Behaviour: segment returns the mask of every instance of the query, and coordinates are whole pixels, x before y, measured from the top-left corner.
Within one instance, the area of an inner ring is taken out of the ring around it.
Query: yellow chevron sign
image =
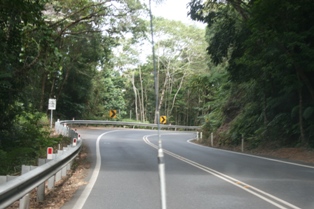
[[[160,116],[160,123],[165,124],[166,124],[166,120],[167,122],[166,118],[168,117],[164,116]]]
[[[116,118],[117,117],[116,112],[118,111],[114,110],[110,110],[109,113],[110,118]]]

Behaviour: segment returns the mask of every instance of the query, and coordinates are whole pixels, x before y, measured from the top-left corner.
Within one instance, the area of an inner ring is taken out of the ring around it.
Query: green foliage
[[[222,103],[223,107],[220,111],[224,114],[220,117],[221,125],[217,130],[223,132],[224,140],[234,144],[238,144],[242,134],[252,146],[274,142],[282,146],[294,146],[300,144],[314,146],[313,127],[314,80],[313,61],[311,57],[314,53],[313,36],[313,11],[314,5],[312,1],[305,0],[299,1],[287,0],[273,1],[269,0],[261,1],[248,1],[237,4],[233,1],[228,1],[224,4],[217,1],[208,1],[204,3],[194,0],[190,2],[191,10],[191,17],[206,22],[208,26],[206,38],[208,45],[208,51],[214,63],[217,64],[228,61],[226,69],[231,83],[230,93],[225,95],[227,99]],[[219,89],[215,94],[220,93]]]
[[[0,156],[2,165],[0,167],[1,173],[12,172],[14,164],[30,162],[36,157],[44,155],[47,146],[54,146],[62,140],[60,137],[50,138],[50,130],[45,127],[49,123],[45,115],[49,112],[47,108],[49,98],[57,98],[57,110],[53,112],[55,117],[61,119],[102,117],[110,108],[119,109],[121,117],[125,114],[123,92],[122,94],[123,82],[119,75],[113,73],[112,50],[117,45],[120,38],[127,33],[132,35],[134,39],[140,37],[144,30],[144,22],[140,17],[143,8],[140,2],[132,0],[96,2],[89,0],[81,0],[77,1],[67,0],[62,1],[48,0],[29,1],[29,0],[14,1],[2,0],[0,4],[0,98]],[[99,72],[99,68],[105,68],[109,74],[105,75]],[[97,91],[102,93],[98,103]],[[19,152],[24,153],[21,157],[15,158]]]
[[[23,164],[30,165],[36,165],[38,157],[46,157],[46,151],[47,147],[54,146],[58,144],[62,141],[62,137],[51,137],[50,132],[48,127],[43,125],[42,122],[47,120],[45,115],[43,113],[35,112],[34,113],[28,112],[23,112],[20,116],[16,118],[14,125],[12,127],[10,134],[6,133],[1,135],[0,146],[0,159],[4,159],[0,161],[0,171],[1,175],[5,175],[9,173],[16,172],[16,168]]]

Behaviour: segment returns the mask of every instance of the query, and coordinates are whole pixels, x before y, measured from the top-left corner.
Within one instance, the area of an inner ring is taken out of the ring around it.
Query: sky
[[[173,20],[177,20],[190,24],[194,24],[201,27],[205,27],[205,25],[201,23],[191,20],[187,15],[188,11],[187,4],[191,1],[189,0],[163,0],[163,3],[162,3],[158,5],[153,5],[152,11],[154,16],[161,16],[165,18]]]

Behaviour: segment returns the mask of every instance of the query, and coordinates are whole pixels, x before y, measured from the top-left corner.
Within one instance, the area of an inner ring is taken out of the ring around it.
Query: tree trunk
[[[168,81],[168,73],[165,77],[165,79],[161,94],[159,102],[158,110],[160,111],[162,103],[163,103],[164,96],[165,94],[166,88]]]
[[[300,139],[302,144],[306,144],[307,143],[305,139],[304,129],[303,122],[303,102],[302,91],[302,87],[300,79],[300,77],[301,76],[297,75],[299,83],[298,89],[299,99],[299,123],[300,135]]]
[[[41,90],[40,105],[39,109],[42,113],[44,109],[43,110],[44,106],[45,92],[46,79],[47,77],[46,73],[44,72],[42,76],[42,85]]]
[[[67,68],[66,72],[65,77],[63,80],[61,85],[56,99],[59,99],[61,95],[61,93],[66,82],[69,76],[70,70],[70,68]],[[51,91],[51,95],[52,97],[52,93]]]
[[[136,119],[138,122],[138,106],[137,101],[138,103],[137,96],[137,91],[135,85],[135,83],[134,78],[135,80],[134,76],[134,72],[133,71],[132,77],[132,81],[131,81],[132,83],[134,94],[135,110]]]
[[[141,68],[139,68],[140,81],[141,89],[141,121],[144,122],[145,120],[145,115],[144,100],[144,93],[143,86],[142,75]]]
[[[176,99],[176,98],[178,94],[181,89],[184,79],[184,78],[186,74],[187,73],[184,73],[180,81],[179,87],[176,92],[173,99],[171,109],[170,108],[170,113],[168,114],[172,114],[172,113]]]
[[[303,70],[298,66],[296,66],[297,73],[298,75],[298,79],[302,80],[310,93],[312,101],[313,103],[314,101],[314,90],[312,85],[307,76],[305,75],[304,70]]]

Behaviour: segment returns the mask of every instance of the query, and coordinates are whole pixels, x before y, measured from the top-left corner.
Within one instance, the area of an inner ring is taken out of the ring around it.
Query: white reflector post
[[[52,147],[48,147],[47,150],[47,159],[54,159],[52,158],[53,154],[53,148]]]
[[[76,146],[77,142],[77,139],[75,138],[73,138],[73,144],[71,145]]]

